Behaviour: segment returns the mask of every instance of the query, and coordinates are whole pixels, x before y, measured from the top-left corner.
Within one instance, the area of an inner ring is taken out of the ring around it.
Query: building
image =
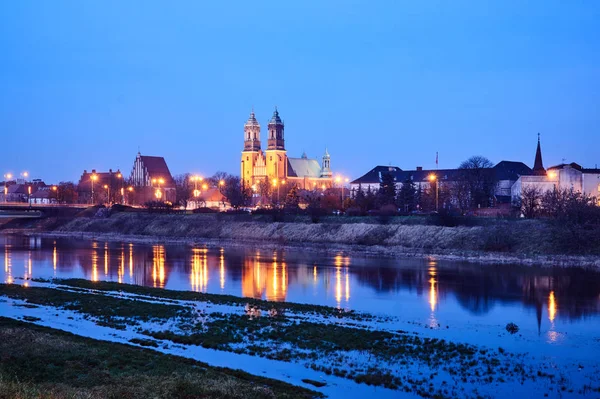
[[[163,157],[141,155],[138,151],[129,180],[129,184],[133,187],[134,196],[134,203],[142,205],[147,202],[152,201],[176,202],[176,184]]]
[[[111,169],[107,172],[99,172],[92,168],[91,172],[84,170],[79,180],[77,188],[78,202],[82,204],[95,204],[120,203],[124,203],[124,188],[126,184],[123,176],[118,168],[115,172]]]
[[[464,171],[460,169],[436,169],[428,170],[421,167],[417,167],[413,170],[403,170],[396,166],[377,166],[364,175],[353,181],[350,184],[351,195],[354,196],[358,190],[377,192],[385,174],[392,174],[396,185],[396,189],[399,190],[404,182],[409,180],[413,182],[417,190],[426,191],[430,189],[433,181],[439,181],[439,186],[441,190],[464,178]],[[484,168],[481,173],[487,175],[487,179],[494,184],[493,194],[494,194],[493,202],[495,205],[500,204],[510,204],[511,200],[511,188],[521,175],[529,175],[533,173],[531,169],[522,162],[508,161],[501,161],[491,168]],[[431,181],[434,176],[435,180]]]
[[[539,190],[540,194],[557,189],[558,190],[573,190],[592,197],[600,198],[600,169],[596,168],[584,168],[577,163],[561,164],[545,169],[543,165],[540,139],[538,134],[538,140],[534,164],[533,173],[526,175],[520,176],[511,187],[511,195],[514,203],[518,202],[521,196],[523,191],[529,188],[535,188]]]
[[[315,159],[309,159],[305,153],[299,158],[288,157],[285,146],[284,129],[284,124],[276,108],[268,125],[268,131],[267,148],[264,152],[261,148],[260,132],[261,128],[253,111],[244,126],[244,147],[241,158],[241,177],[243,184],[256,190],[261,183],[265,183],[273,185],[284,184],[290,187],[294,185],[301,189],[323,189],[331,187],[333,182],[330,162],[331,158],[326,149],[321,164]]]
[[[57,204],[58,202],[56,197],[56,193],[50,186],[46,186],[39,189],[33,193],[29,197],[29,203],[32,205],[42,205]]]

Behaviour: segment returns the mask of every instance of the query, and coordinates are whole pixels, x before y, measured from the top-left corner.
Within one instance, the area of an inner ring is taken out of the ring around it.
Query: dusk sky
[[[319,160],[327,146],[333,171],[355,179],[376,165],[394,165],[406,169],[435,167],[435,152],[439,151],[439,168],[452,168],[473,154],[484,155],[493,161],[520,160],[532,167],[538,131],[541,135],[545,167],[565,161],[593,168],[600,158],[600,1],[562,1],[324,1],[61,1],[7,0],[0,3],[0,172],[18,174],[25,170],[49,183],[78,179],[83,170],[119,168],[128,176],[137,152],[165,157],[172,173],[193,172],[208,176],[219,170],[238,174],[244,125],[254,105],[265,149],[268,121],[276,104],[285,123],[286,147],[290,157],[306,154]]]

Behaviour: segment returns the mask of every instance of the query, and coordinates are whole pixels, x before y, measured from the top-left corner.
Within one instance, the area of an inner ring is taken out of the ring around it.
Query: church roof
[[[304,177],[319,178],[321,173],[321,169],[320,165],[318,161],[314,159],[302,158],[292,158],[288,157],[288,176],[293,177]]]
[[[256,118],[255,115],[254,111],[252,111],[249,118],[245,124],[245,126],[260,126],[259,123]]]
[[[270,121],[269,124],[273,124],[282,125],[283,123],[279,115],[277,108],[276,108]]]
[[[541,150],[540,139],[539,133],[538,136],[538,140],[535,158],[533,170],[534,175],[545,175],[546,171],[543,166]]]
[[[151,178],[164,178],[166,186],[174,186],[175,184],[165,160],[163,157],[151,156],[145,156],[141,155],[141,160],[143,164]]]

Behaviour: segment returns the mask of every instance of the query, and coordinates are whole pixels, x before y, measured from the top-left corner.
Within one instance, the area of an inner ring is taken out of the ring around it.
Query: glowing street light
[[[102,186],[104,187],[103,188],[107,190],[107,203],[110,204],[110,186],[106,184]]]
[[[433,174],[430,174],[428,178],[433,183],[435,180],[436,184],[436,213],[438,210],[438,204],[439,190],[439,186],[436,175],[432,173]]]
[[[4,175],[5,180],[4,183],[4,202],[7,202],[7,198],[8,188],[7,181],[13,178],[11,173],[7,173],[5,174]]]
[[[91,203],[94,204],[94,182],[98,180],[98,176],[96,174],[92,174],[90,178],[91,182],[92,195],[91,196]]]

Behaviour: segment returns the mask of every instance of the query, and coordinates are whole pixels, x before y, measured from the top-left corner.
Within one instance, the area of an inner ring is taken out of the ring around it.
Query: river
[[[545,355],[567,356],[574,360],[594,360],[600,348],[600,272],[578,268],[563,268],[499,265],[482,265],[426,259],[396,259],[348,255],[343,253],[327,256],[306,250],[266,251],[238,248],[207,248],[182,244],[165,245],[17,236],[0,236],[0,252],[3,267],[0,273],[0,280],[9,283],[18,278],[83,278],[91,280],[105,280],[178,290],[185,290],[259,298],[270,300],[317,304],[394,316],[402,326],[438,331],[440,337],[493,346],[499,345],[519,351],[532,351]],[[504,327],[510,321],[521,327],[518,336],[507,338]]]

